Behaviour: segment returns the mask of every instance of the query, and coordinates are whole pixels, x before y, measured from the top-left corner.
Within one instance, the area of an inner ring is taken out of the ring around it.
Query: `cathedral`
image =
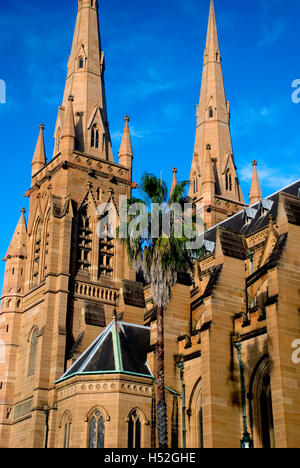
[[[105,58],[101,47],[97,0],[78,0],[77,18],[62,104],[58,109],[53,157],[46,162],[43,128],[41,124],[32,163],[31,186],[25,195],[30,203],[27,220],[23,210],[5,257],[6,266],[0,313],[0,448],[157,448],[156,315],[150,287],[142,283],[128,261],[126,246],[117,240],[97,236],[98,204],[109,201],[118,209],[120,196],[129,198],[136,185],[133,181],[133,151],[130,134],[129,117],[125,117],[124,131],[117,162],[113,154],[107,115],[104,80]],[[254,161],[249,205],[245,202],[239,182],[232,147],[230,127],[230,107],[225,95],[214,5],[211,0],[204,58],[200,99],[197,109],[195,146],[191,161],[189,197],[204,206],[206,256],[196,262],[193,279],[182,274],[173,290],[172,299],[165,313],[165,374],[169,448],[300,448],[300,359],[296,349],[300,339],[300,180],[265,199],[262,195],[256,161]],[[173,187],[177,182],[174,168]]]

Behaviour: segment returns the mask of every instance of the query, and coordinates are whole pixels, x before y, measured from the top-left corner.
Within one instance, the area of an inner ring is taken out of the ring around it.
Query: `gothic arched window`
[[[94,124],[91,131],[91,147],[94,148],[98,149],[99,147],[99,130],[97,124]]]
[[[273,417],[272,396],[271,391],[270,368],[270,363],[267,357],[262,360],[255,372],[251,387],[250,392],[253,398],[254,412],[254,428],[256,439],[256,443],[262,448],[270,449],[275,447],[274,422]]]
[[[61,427],[63,431],[63,448],[65,449],[70,448],[70,439],[71,421],[72,423],[70,414],[68,411],[64,414],[62,422]]]
[[[128,423],[128,448],[132,448],[137,449],[141,448],[141,421],[140,416],[138,410],[135,410],[130,413]]]
[[[232,176],[229,170],[226,173],[226,190],[228,191],[232,191],[233,187],[232,180]]]
[[[92,231],[90,225],[90,219],[87,214],[87,208],[80,210],[78,217],[78,239],[77,262],[77,271],[90,272],[91,266],[92,242]]]
[[[61,128],[59,127],[56,134],[56,153],[59,153],[60,152],[61,138]]]
[[[193,191],[195,195],[198,191],[198,180],[197,175],[198,174],[194,173],[193,178]]]
[[[45,235],[44,242],[44,249],[43,268],[43,279],[47,275],[49,266],[48,261],[49,263],[49,250],[50,232],[50,228],[49,221],[50,213],[48,213],[47,219],[45,225],[45,232],[44,237]]]
[[[32,331],[29,339],[30,345],[29,363],[28,370],[28,374],[29,376],[34,374],[35,373],[36,359],[37,354],[38,336],[39,333],[37,328],[35,327]]]
[[[195,385],[192,391],[191,398],[190,396],[189,410],[191,418],[192,437],[194,448],[204,448],[204,418],[203,414],[202,391],[202,382],[200,378]]]
[[[100,221],[100,223],[105,221],[105,224],[101,224],[103,227],[103,232],[101,233],[99,247],[99,277],[104,275],[111,277],[113,273],[114,246],[114,242],[112,237],[110,237],[111,230],[111,226],[109,224],[109,218],[108,213],[104,213]],[[107,218],[107,224],[106,220]]]
[[[84,67],[84,59],[81,55],[78,59],[78,69],[83,69]]]
[[[40,266],[41,252],[42,230],[42,224],[40,220],[39,219],[36,225],[34,237],[33,254],[33,265],[32,280],[32,284],[33,286],[37,284],[39,279],[39,272]]]
[[[210,107],[209,110],[209,118],[213,118],[214,116],[214,111],[212,107]]]
[[[100,410],[96,410],[91,416],[89,419],[89,448],[104,448],[105,442],[105,419],[103,415]]]

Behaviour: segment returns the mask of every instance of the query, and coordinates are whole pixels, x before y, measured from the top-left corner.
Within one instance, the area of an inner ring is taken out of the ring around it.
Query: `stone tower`
[[[125,320],[143,324],[143,308],[140,315],[134,308],[134,318],[126,309],[122,295],[123,280],[136,281],[135,272],[129,268],[125,246],[108,236],[100,239],[97,233],[97,226],[105,212],[98,209],[99,205],[110,203],[118,214],[120,196],[130,197],[132,185],[132,153],[128,117],[126,122],[120,154],[120,165],[114,162],[109,131],[104,86],[104,55],[101,49],[97,1],[79,0],[76,24],[63,101],[59,109],[55,133],[55,145],[53,158],[47,162],[43,134],[45,126],[41,125],[32,165],[31,187],[26,194],[30,202],[27,228],[23,211],[5,259],[6,267],[0,319],[1,334],[0,349],[0,447],[43,447],[45,442],[45,411],[55,409],[54,383],[111,320],[115,307],[125,314]]]
[[[104,53],[101,48],[101,41],[100,37],[97,0],[78,0],[78,11],[71,53],[69,59],[67,77],[62,105],[59,109],[55,132],[55,140],[54,157],[60,150],[62,128],[64,124],[69,96],[74,96],[73,108],[74,112],[75,134],[75,149],[113,162],[113,158],[107,113],[104,78],[105,64]]]
[[[190,195],[195,201],[205,205],[205,226],[209,228],[242,209],[245,205],[237,174],[233,154],[230,129],[230,106],[225,97],[221,60],[213,0],[211,0],[204,58],[200,103],[197,107],[197,122],[195,146],[190,176]]]

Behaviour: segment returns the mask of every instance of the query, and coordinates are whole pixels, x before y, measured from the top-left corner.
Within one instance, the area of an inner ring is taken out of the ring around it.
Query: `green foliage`
[[[186,192],[189,182],[185,181],[178,183],[170,196],[169,196],[166,184],[154,175],[145,173],[140,184],[140,192],[141,198],[133,198],[127,201],[127,209],[129,214],[131,209],[137,202],[146,205],[148,211],[146,225],[142,226],[138,219],[141,212],[135,212],[129,215],[125,226],[120,226],[119,230],[129,233],[123,240],[126,244],[130,263],[134,265],[138,271],[142,271],[145,279],[151,286],[154,303],[165,310],[171,298],[172,288],[176,283],[178,273],[185,272],[192,273],[195,259],[204,255],[204,248],[191,250],[186,247],[190,240],[186,235],[187,231],[195,230],[195,220],[193,215],[190,219],[189,226],[182,216],[176,217],[170,206],[177,204],[181,207],[183,213],[185,204],[189,202]],[[154,225],[152,213],[153,204],[161,205],[159,213],[159,226]],[[163,221],[167,216],[170,220],[168,233],[163,231]],[[132,226],[133,220],[136,231],[134,236]],[[156,236],[150,236],[154,231],[158,232]]]

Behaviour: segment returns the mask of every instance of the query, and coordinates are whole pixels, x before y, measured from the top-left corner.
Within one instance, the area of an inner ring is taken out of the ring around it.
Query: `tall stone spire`
[[[262,199],[262,193],[258,175],[257,170],[257,161],[253,161],[253,172],[251,188],[250,193],[250,205],[252,205],[256,203]]]
[[[203,183],[203,178],[206,171],[205,165],[206,157],[206,149],[207,145],[211,145],[211,158],[213,162],[213,169],[215,180],[215,197],[226,200],[235,204],[245,205],[237,175],[233,154],[230,127],[230,118],[229,103],[226,101],[216,21],[214,5],[213,0],[211,0],[209,15],[207,35],[204,56],[202,81],[199,105],[197,107],[197,123],[195,145],[190,178],[191,182],[190,196],[197,198],[197,201],[201,201]],[[222,220],[216,215],[216,223]],[[196,179],[197,183],[193,183]]]
[[[110,135],[108,123],[104,79],[105,61],[101,46],[98,12],[98,0],[78,0],[78,9],[72,48],[68,63],[68,70],[62,106],[59,110],[55,133],[56,142],[54,152],[54,157],[60,150],[60,137],[64,123],[68,99],[70,95],[74,96],[74,104],[73,102],[76,134],[74,149],[106,160],[113,161]]]
[[[32,162],[32,177],[44,167],[46,163],[46,156],[45,151],[44,136],[43,131],[44,133],[44,125],[40,123],[39,130],[39,134],[34,154]]]

